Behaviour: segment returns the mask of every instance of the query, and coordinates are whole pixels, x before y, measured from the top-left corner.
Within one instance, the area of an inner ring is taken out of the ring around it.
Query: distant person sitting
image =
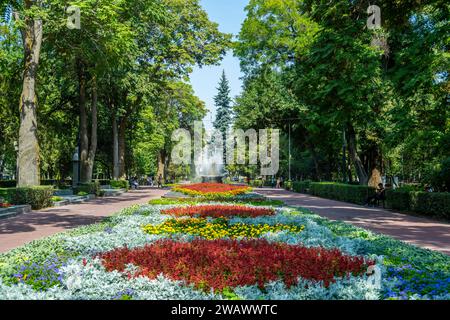
[[[386,189],[384,187],[382,183],[379,183],[375,193],[373,196],[369,196],[367,200],[366,201],[366,205],[369,206],[375,206],[378,201],[382,201],[386,200],[385,193]]]
[[[163,187],[162,182],[163,178],[161,174],[158,176],[158,188],[162,188]]]
[[[132,189],[133,187],[136,191],[137,190],[139,186],[138,179],[137,177],[134,177],[132,181]]]
[[[148,186],[153,187],[153,178],[150,176],[148,176],[147,181]]]

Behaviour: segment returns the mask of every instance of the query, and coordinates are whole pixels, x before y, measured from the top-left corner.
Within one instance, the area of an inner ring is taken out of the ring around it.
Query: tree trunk
[[[124,118],[120,121],[118,143],[119,166],[119,178],[121,179],[125,179],[126,177],[125,166],[125,162],[126,134],[127,120]]]
[[[165,179],[169,178],[169,171],[171,159],[171,155],[164,151],[165,157],[164,173],[163,177],[167,178]]]
[[[77,60],[77,65],[79,81],[79,98],[80,144],[80,183],[90,183],[92,180],[95,157],[97,146],[97,129],[98,125],[97,112],[97,103],[98,97],[96,80],[94,76],[92,79],[92,93],[91,116],[91,140],[89,144],[88,123],[88,117],[86,103],[87,98],[86,97],[87,77],[84,64],[81,60]]]
[[[118,135],[117,118],[115,112],[115,110],[113,110],[112,123],[113,143],[113,179],[117,181],[120,177],[120,171],[119,152],[119,139]]]
[[[98,112],[97,108],[98,96],[96,79],[97,78],[93,77],[92,82],[92,94],[91,117],[91,131],[90,144],[87,162],[86,169],[86,176],[89,182],[92,180],[96,153],[98,140],[97,138],[98,118]]]
[[[89,143],[87,124],[86,94],[86,85],[87,85],[85,68],[84,64],[81,60],[77,60],[77,64],[79,83],[79,130],[80,148],[79,152],[80,156],[80,183],[87,183],[91,180],[88,176],[88,169]]]
[[[318,159],[318,156],[314,146],[309,143],[307,143],[307,146],[311,153],[311,155],[313,159],[315,171],[314,176],[314,180],[316,181],[320,181],[321,179],[321,175],[322,175]]]
[[[357,150],[357,144],[356,133],[353,126],[349,123],[347,126],[347,134],[349,154],[353,164],[354,164],[357,176],[358,176],[360,185],[367,185],[368,183],[368,177],[367,173],[359,156]]]
[[[165,150],[160,150],[158,154],[158,163],[157,178],[161,175],[164,181],[165,177],[165,165],[166,159]]]
[[[23,87],[19,105],[20,111],[20,122],[18,152],[18,187],[36,186],[40,184],[39,161],[39,147],[37,133],[37,115],[36,110],[37,106],[36,89],[36,80],[41,48],[43,31],[43,25],[42,20],[26,17],[24,30],[22,31],[24,52],[24,64]],[[25,8],[29,9],[34,5],[34,1],[29,0],[25,2]]]

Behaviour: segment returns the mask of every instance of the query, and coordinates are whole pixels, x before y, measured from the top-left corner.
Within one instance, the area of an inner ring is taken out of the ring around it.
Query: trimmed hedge
[[[249,184],[250,186],[255,188],[259,188],[263,187],[263,180],[251,180]]]
[[[368,197],[375,194],[375,188],[369,187],[370,186],[353,185],[338,183],[326,182],[320,183],[316,183],[312,182],[314,183],[310,183],[309,193],[315,196],[336,200],[358,204],[365,204]]]
[[[402,211],[408,211],[436,217],[450,219],[450,193],[431,193],[399,189],[394,190],[388,190],[386,194],[387,196],[387,206],[392,209]]]
[[[124,189],[129,190],[129,182],[126,180],[110,180],[109,183],[110,187],[114,189]]]
[[[16,182],[17,184],[16,180],[0,180],[0,188],[15,188],[16,186]]]
[[[15,193],[15,188],[0,188],[0,198],[3,198],[5,202],[11,203],[14,195]]]
[[[62,180],[46,179],[48,180],[43,179],[45,180],[40,180],[40,185],[45,186],[58,186],[71,185],[71,180],[67,180],[61,181]],[[17,184],[17,180],[0,180],[0,188],[15,188]]]
[[[101,186],[104,186],[109,185],[111,180],[107,179],[95,179],[94,182],[98,182]]]
[[[293,189],[293,182],[290,180],[286,181],[284,184],[284,188],[289,191]]]
[[[12,198],[12,203],[18,205],[23,205],[30,204],[33,210],[38,210],[44,208],[49,207],[53,205],[52,199],[54,190],[52,186],[40,186],[38,187],[34,187],[16,188],[14,194]]]
[[[299,181],[293,182],[292,189],[294,192],[303,193],[308,193],[310,186],[311,182],[310,180],[307,180],[303,181]]]
[[[386,190],[386,206],[391,209],[401,211],[410,211],[410,207],[411,199],[410,195],[411,191],[410,190],[402,189],[388,189],[390,190]]]
[[[75,195],[76,195],[81,192],[88,194],[93,194],[97,196],[101,196],[102,193],[101,190],[99,182],[90,182],[92,183],[81,184],[74,188],[73,190]]]

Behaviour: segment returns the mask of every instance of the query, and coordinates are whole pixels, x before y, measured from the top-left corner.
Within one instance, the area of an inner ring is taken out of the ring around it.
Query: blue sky
[[[217,92],[216,90],[222,70],[225,70],[227,76],[230,83],[232,99],[241,92],[242,81],[239,79],[242,75],[240,71],[239,60],[233,56],[232,51],[228,53],[219,66],[208,66],[201,68],[195,68],[191,78],[191,83],[197,96],[206,103],[207,109],[211,111],[204,120],[206,128],[211,130],[211,119],[214,120],[215,114],[214,100],[213,99]],[[208,14],[210,19],[219,24],[219,30],[223,32],[230,33],[236,35],[240,32],[241,25],[245,19],[245,13],[244,9],[248,2],[247,0],[201,0],[201,4]]]

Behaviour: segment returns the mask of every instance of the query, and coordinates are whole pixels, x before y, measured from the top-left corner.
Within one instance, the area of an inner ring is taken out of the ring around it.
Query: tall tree
[[[19,139],[18,146],[18,179],[17,183],[19,187],[35,186],[40,184],[39,158],[39,146],[37,128],[37,94],[36,96],[37,75],[40,57],[43,34],[43,21],[40,15],[42,14],[41,10],[42,0],[24,0],[23,3],[11,3],[12,14],[22,36],[23,54],[23,77],[22,92],[19,103],[20,117]]]
[[[230,88],[229,83],[224,70],[223,71],[219,83],[217,90],[218,92],[214,98],[216,110],[216,117],[214,123],[213,122],[214,129],[221,133],[222,135],[223,142],[225,142],[227,133],[231,127],[233,119],[232,116],[233,111],[232,106],[232,101],[230,95]],[[223,143],[223,155],[224,163],[226,163],[226,145],[227,144]]]

